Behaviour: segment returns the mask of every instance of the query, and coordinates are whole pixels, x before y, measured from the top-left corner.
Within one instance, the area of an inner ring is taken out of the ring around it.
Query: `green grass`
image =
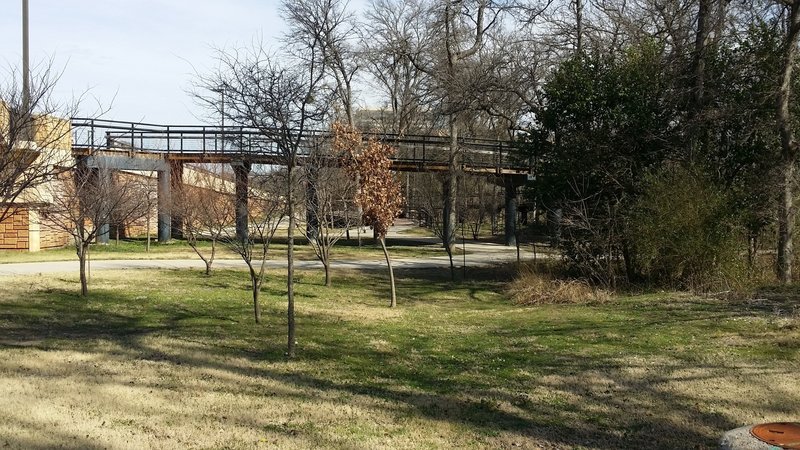
[[[207,278],[196,271],[128,271],[95,274],[89,298],[78,298],[75,276],[6,279],[0,288],[0,396],[12,405],[0,412],[0,444],[43,447],[66,440],[76,446],[122,446],[119,435],[131,446],[399,448],[713,448],[722,431],[756,421],[799,419],[797,382],[800,371],[800,290],[764,290],[759,301],[737,302],[667,293],[620,297],[606,304],[518,307],[508,302],[496,272],[474,272],[472,282],[451,285],[446,271],[398,271],[398,309],[387,309],[388,295],[384,273],[335,272],[333,288],[324,288],[319,273],[302,272],[297,275],[298,359],[285,361],[285,280],[283,272],[272,273],[263,289],[264,324],[253,324],[246,273],[222,270]],[[37,404],[48,409],[47,417],[29,412]]]
[[[432,230],[428,228],[417,226],[411,227],[398,232],[399,235],[405,236],[428,237],[436,237]]]
[[[186,241],[176,239],[162,245],[153,240],[150,251],[146,251],[146,241],[142,239],[129,239],[118,242],[113,240],[107,245],[94,244],[91,248],[91,258],[97,260],[184,259],[194,259],[199,258]],[[68,246],[64,248],[50,249],[34,252],[0,251],[0,264],[7,263],[62,261],[77,259],[73,246]],[[354,237],[349,241],[343,239],[334,247],[331,254],[334,259],[384,259],[380,245],[374,245],[371,238],[362,238],[362,247],[358,246]],[[402,239],[388,239],[387,244],[393,257],[402,258],[432,256],[447,256],[441,245],[417,243]],[[299,259],[315,259],[312,248],[306,244],[305,238],[298,238],[295,250]],[[276,238],[270,249],[271,259],[284,257],[286,250],[286,238]],[[219,243],[216,257],[220,259],[238,259],[238,255]],[[210,255],[211,245],[209,241],[201,241],[198,246],[205,255]]]

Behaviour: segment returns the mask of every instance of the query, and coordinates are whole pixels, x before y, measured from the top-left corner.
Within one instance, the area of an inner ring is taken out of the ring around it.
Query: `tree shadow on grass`
[[[383,401],[377,406],[392,414],[410,414],[427,420],[447,422],[495,438],[500,432],[558,447],[625,448],[671,448],[712,447],[721,431],[740,425],[722,415],[708,411],[697,398],[665,389],[665,383],[688,370],[700,370],[711,384],[729,368],[700,362],[691,358],[672,358],[655,372],[637,376],[631,369],[645,370],[620,361],[616,355],[626,351],[657,355],[657,343],[633,344],[625,336],[595,343],[585,332],[616,333],[621,329],[639,337],[668,320],[703,324],[740,314],[732,307],[710,301],[687,304],[686,311],[652,305],[631,313],[625,306],[611,307],[621,318],[600,323],[576,319],[551,326],[510,321],[476,331],[464,331],[462,340],[422,334],[413,324],[387,331],[382,323],[364,324],[356,337],[349,323],[334,322],[325,312],[303,313],[298,317],[307,337],[319,345],[303,349],[298,362],[324,368],[333,376],[322,376],[283,362],[284,321],[276,304],[267,315],[269,321],[261,327],[237,321],[234,306],[229,311],[218,305],[201,307],[190,300],[142,305],[128,313],[111,312],[102,305],[126,305],[134,296],[99,290],[88,300],[52,288],[48,293],[34,293],[29,301],[4,305],[0,318],[4,340],[0,348],[14,346],[13,342],[45,342],[34,346],[46,351],[52,347],[86,349],[99,340],[113,341],[121,350],[107,358],[142,359],[245,376],[248,382],[222,388],[234,394],[262,392],[261,381],[268,380],[300,389],[301,394],[280,393],[289,402],[299,396],[312,402],[318,392],[336,392]],[[420,296],[449,284],[417,273],[403,281],[408,289],[419,289]],[[376,349],[358,337],[383,337],[394,332],[391,350]],[[541,339],[561,339],[565,344],[530,345]],[[365,281],[366,288],[381,286],[379,279]],[[591,345],[602,345],[602,351],[585,352]],[[169,337],[169,341],[154,343],[151,337]],[[741,399],[742,408],[759,408]],[[491,344],[470,346],[481,339]],[[61,376],[58,368],[52,368],[53,377]],[[637,319],[629,322],[626,311]],[[11,376],[26,376],[22,371]]]

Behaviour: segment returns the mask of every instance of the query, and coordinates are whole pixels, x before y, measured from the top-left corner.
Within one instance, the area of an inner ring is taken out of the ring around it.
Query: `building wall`
[[[0,222],[0,250],[29,250],[29,213],[27,209],[19,208],[11,216]]]
[[[22,191],[15,200],[16,210],[12,216],[0,223],[0,250],[22,250],[37,251],[44,248],[60,247],[70,243],[69,235],[48,225],[47,221],[41,221],[37,209],[28,205],[48,201],[49,195],[46,189],[35,187]],[[71,151],[72,137],[69,120],[50,116],[35,116],[33,126],[33,139],[38,147],[29,148],[25,143],[22,148],[5,149],[7,151],[24,152],[36,155],[33,166],[62,166],[70,164],[73,160]],[[0,102],[0,127],[8,127],[8,107]]]
[[[0,223],[0,250],[18,250],[37,251],[41,249],[56,248],[62,247],[71,243],[69,234],[55,227],[46,220],[41,220],[38,211],[33,208],[18,208],[13,215]]]
[[[39,227],[40,231],[39,236],[39,243],[40,249],[60,248],[69,245],[73,243],[71,235],[62,229],[58,228],[50,221],[45,218],[39,220]],[[35,251],[32,247],[30,251]]]

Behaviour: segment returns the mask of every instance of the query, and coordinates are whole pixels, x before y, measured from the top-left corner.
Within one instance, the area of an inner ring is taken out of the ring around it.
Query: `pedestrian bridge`
[[[72,152],[86,168],[97,169],[153,171],[158,173],[158,239],[163,242],[168,240],[181,229],[180,219],[170,215],[171,189],[181,183],[184,163],[231,163],[235,178],[237,210],[237,233],[247,233],[247,194],[249,174],[253,164],[285,165],[285,158],[275,143],[257,129],[234,126],[222,127],[187,125],[164,125],[83,118],[72,118]],[[460,171],[467,174],[489,176],[496,183],[506,188],[506,241],[511,244],[515,238],[516,204],[517,190],[529,177],[532,165],[519,159],[513,142],[465,137],[458,139]],[[450,136],[363,133],[364,139],[373,139],[393,146],[396,150],[392,163],[392,170],[411,172],[447,172],[449,167]],[[307,131],[301,141],[297,162],[302,165],[314,149],[329,146],[333,134],[328,131]]]
[[[167,159],[174,161],[201,163],[246,161],[251,164],[265,164],[280,165],[283,159],[276,145],[255,129],[235,126],[219,127],[188,125],[166,125],[81,118],[73,118],[71,122],[73,131],[72,148],[76,155],[91,155],[98,151],[111,151],[122,152],[132,156],[139,154],[162,155]],[[447,172],[450,141],[449,136],[422,135],[403,135],[380,133],[363,133],[364,139],[374,139],[394,146],[396,151],[392,164],[393,170],[419,172]],[[492,175],[503,177],[524,178],[530,171],[530,165],[517,157],[513,142],[473,138],[459,138],[458,142],[461,153],[461,170],[466,173]],[[298,156],[299,164],[313,149],[326,145],[332,138],[330,131],[307,131]]]

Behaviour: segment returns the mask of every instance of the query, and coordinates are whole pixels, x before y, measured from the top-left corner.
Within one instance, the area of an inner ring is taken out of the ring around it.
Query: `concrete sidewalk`
[[[143,260],[91,260],[90,271],[145,269],[205,269],[204,263],[199,259],[161,260],[157,259]],[[485,266],[497,263],[516,261],[516,248],[497,244],[466,241],[466,267]],[[79,272],[78,259],[69,261],[0,264],[0,276],[13,276]],[[394,268],[449,268],[449,262],[447,255],[441,256],[413,258],[393,258],[392,263]],[[369,260],[332,260],[332,269],[359,269],[364,270],[385,268],[386,264],[384,259],[373,259]],[[395,239],[419,240],[419,237],[398,234],[403,230],[413,227],[409,221],[398,220],[398,224],[390,230],[389,236]],[[245,263],[239,259],[219,259],[214,261],[212,268],[219,269],[235,268],[246,269]],[[295,260],[295,267],[302,269],[315,268],[323,268],[318,260]],[[285,268],[287,264],[285,259],[280,258],[266,262],[269,268]],[[521,249],[521,259],[528,260],[533,259],[533,253],[528,249]],[[454,255],[454,265],[460,268],[464,263],[464,255]],[[460,241],[455,244],[458,249],[463,248]],[[429,239],[434,243],[439,241],[435,238],[422,238]],[[539,258],[547,255],[538,254]]]
[[[145,269],[205,269],[204,263],[199,259],[171,260],[94,260],[90,261],[90,271]],[[22,263],[0,264],[0,276],[13,276],[77,272],[79,268],[77,260],[69,261]],[[466,266],[486,266],[496,263],[516,261],[516,253],[514,249],[497,249],[481,244],[467,244]],[[449,262],[446,256],[392,259],[393,268],[449,268]],[[382,258],[373,260],[332,260],[332,269],[358,269],[362,270],[383,268],[386,264]],[[234,268],[243,269],[247,267],[242,260],[219,259],[214,261],[213,268],[219,269]],[[295,267],[300,269],[313,268],[323,268],[318,260],[295,260]],[[286,268],[286,259],[276,259],[267,262],[268,268]],[[455,255],[454,260],[455,267],[461,267],[465,261],[463,255]],[[521,257],[525,260],[532,258],[532,254],[526,251]]]

